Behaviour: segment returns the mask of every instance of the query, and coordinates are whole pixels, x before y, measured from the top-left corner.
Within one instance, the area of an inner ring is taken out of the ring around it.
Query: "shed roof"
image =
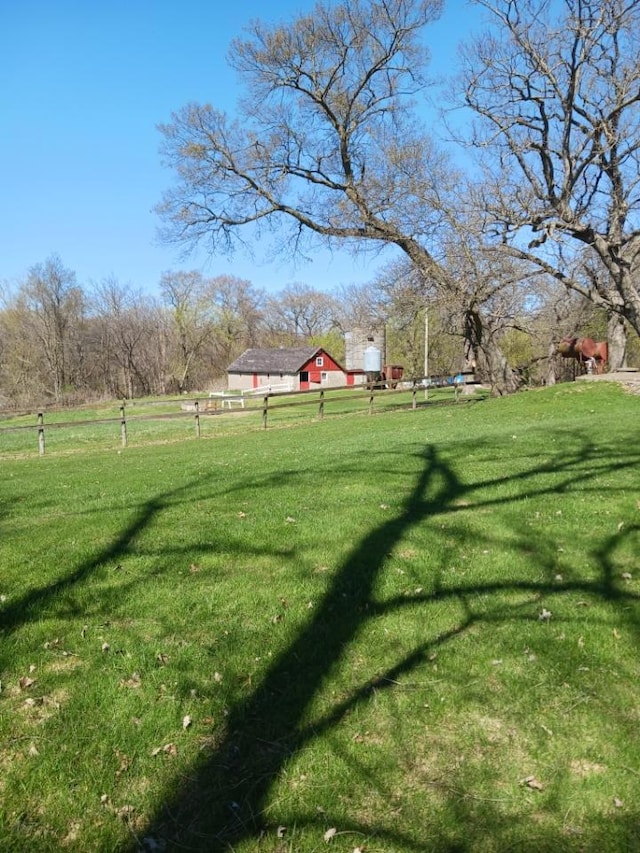
[[[278,348],[251,349],[247,350],[227,368],[227,372],[234,373],[272,373],[297,374],[311,358],[315,357],[317,353],[322,352],[322,347],[284,347]]]

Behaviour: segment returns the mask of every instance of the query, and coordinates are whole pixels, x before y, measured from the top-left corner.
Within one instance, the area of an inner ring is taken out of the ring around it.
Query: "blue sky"
[[[162,271],[200,268],[206,276],[233,274],[274,293],[294,281],[328,291],[341,284],[370,281],[381,261],[356,261],[348,253],[318,254],[311,263],[260,262],[258,246],[257,259],[216,257],[181,259],[174,248],[157,245],[158,218],[152,210],[171,181],[171,173],[160,165],[158,123],[169,121],[171,113],[190,101],[209,102],[232,113],[236,95],[234,74],[225,63],[230,41],[254,18],[270,21],[284,20],[313,6],[312,0],[281,0],[272,6],[252,0],[236,0],[225,5],[209,0],[0,0],[0,280],[15,286],[36,265],[56,253],[67,268],[74,270],[81,285],[111,277],[149,292],[156,292]],[[450,0],[440,21],[429,30],[434,72],[452,71],[457,44],[478,17],[463,0]]]

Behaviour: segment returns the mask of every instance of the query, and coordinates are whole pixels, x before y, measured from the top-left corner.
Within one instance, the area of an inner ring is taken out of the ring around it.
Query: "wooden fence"
[[[265,430],[271,421],[281,415],[284,420],[296,415],[296,410],[305,408],[321,421],[329,409],[338,413],[356,412],[372,414],[379,409],[398,408],[416,409],[428,404],[457,402],[462,391],[459,386],[438,391],[428,390],[417,384],[409,388],[383,389],[375,387],[353,386],[294,392],[272,392],[246,399],[246,404],[241,408],[226,407],[225,402],[238,398],[232,394],[214,397],[153,401],[123,401],[119,408],[119,414],[115,417],[49,421],[45,419],[45,412],[39,412],[35,415],[22,415],[21,420],[35,416],[35,421],[0,427],[0,454],[3,450],[3,435],[10,433],[36,433],[38,454],[42,456],[46,453],[47,435],[54,430],[76,429],[100,425],[112,425],[122,447],[128,447],[129,431],[142,422],[192,419],[195,438],[201,438],[202,419],[233,418],[251,413],[259,415],[261,427]],[[136,408],[170,407],[175,405],[180,407],[178,411],[148,411],[142,414],[135,414]],[[17,418],[15,414],[5,412],[0,414],[4,420]],[[27,451],[36,444],[30,440],[21,452]],[[60,416],[60,409],[54,412]]]

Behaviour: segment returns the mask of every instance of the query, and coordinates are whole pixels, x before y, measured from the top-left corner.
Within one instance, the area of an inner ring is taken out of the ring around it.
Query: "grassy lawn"
[[[412,853],[416,851],[640,851],[640,429],[640,399],[606,383],[575,383],[498,400],[359,414],[316,420],[284,417],[271,430],[259,430],[259,413],[225,419],[234,429],[215,428],[184,440],[127,447],[61,444],[61,453],[6,455],[0,459],[0,849],[8,851],[223,851]]]
[[[246,396],[243,407],[226,408],[220,399],[186,396],[179,399],[159,399],[147,398],[125,402],[126,444],[130,447],[139,447],[154,443],[181,441],[189,438],[234,434],[264,428],[263,406],[264,398],[260,396]],[[455,396],[453,388],[421,390],[375,390],[373,397],[368,389],[355,387],[347,389],[327,389],[322,398],[318,391],[272,395],[268,401],[267,428],[347,414],[366,414],[417,405],[452,404]],[[112,449],[122,446],[122,402],[108,401],[74,408],[54,408],[44,411],[43,418],[45,453],[72,453],[89,449]],[[35,454],[39,453],[38,412],[17,414],[5,411],[0,413],[0,458]],[[197,424],[194,406],[196,399],[199,405]]]

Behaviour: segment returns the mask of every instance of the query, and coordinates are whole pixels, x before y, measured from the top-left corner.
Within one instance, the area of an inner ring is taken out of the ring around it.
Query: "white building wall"
[[[230,373],[228,376],[228,384],[227,386],[229,391],[250,391],[265,390],[271,387],[274,392],[278,391],[295,390],[299,390],[299,380],[297,375],[281,374],[257,374],[257,381],[258,387],[256,388],[254,381],[254,373]]]

